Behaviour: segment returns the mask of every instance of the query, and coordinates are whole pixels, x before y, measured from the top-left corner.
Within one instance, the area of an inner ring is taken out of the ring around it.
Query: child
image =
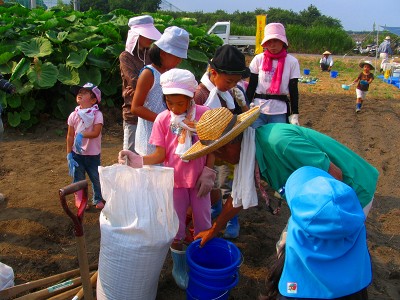
[[[68,119],[67,148],[67,158],[69,171],[69,175],[73,178],[74,183],[85,179],[85,171],[91,180],[93,191],[93,196],[92,203],[96,208],[101,210],[104,206],[99,179],[98,167],[100,166],[101,140],[101,133],[103,125],[103,116],[98,106],[101,100],[101,92],[99,88],[91,83],[87,83],[82,86],[74,86],[70,89],[76,97],[76,101],[79,105],[75,109],[70,115]],[[78,191],[75,195],[75,205],[80,208],[82,197],[82,193]],[[89,203],[85,209],[90,208]]]
[[[248,87],[246,92],[248,99],[261,107],[261,115],[252,125],[253,129],[265,124],[272,123],[287,123],[287,119],[292,124],[299,125],[298,114],[298,101],[299,97],[298,92],[298,78],[300,78],[300,67],[297,59],[287,53],[288,43],[284,26],[280,23],[271,23],[266,25],[264,32],[264,38],[261,44],[265,49],[264,53],[259,54],[254,57],[249,66],[251,73]]]
[[[153,42],[161,37],[161,33],[154,27],[154,21],[152,17],[147,15],[130,18],[128,24],[130,28],[126,42],[125,51],[122,52],[119,57],[122,82],[122,96],[124,100],[122,111],[124,134],[124,149],[128,149],[134,152],[135,142],[135,136],[138,118],[131,113],[131,101],[136,89],[136,86],[139,74],[143,67],[151,62],[149,56],[148,50]]]
[[[164,166],[174,168],[174,207],[179,219],[179,229],[171,248],[174,263],[173,276],[179,287],[186,288],[187,280],[186,270],[185,256],[183,249],[183,241],[186,235],[186,211],[190,205],[193,211],[194,228],[195,234],[211,227],[210,206],[210,191],[213,185],[216,175],[213,169],[213,155],[206,156],[192,161],[184,161],[179,157],[199,138],[195,134],[195,125],[202,115],[208,108],[204,106],[195,105],[193,97],[197,84],[194,76],[190,71],[179,69],[172,69],[161,75],[160,82],[168,110],[163,111],[156,117],[149,142],[155,146],[155,151],[149,155],[139,156],[130,151],[124,150],[119,153],[119,161],[124,162],[123,157],[127,156],[129,165],[133,167],[139,167],[143,165],[164,163]]]
[[[165,28],[165,30],[161,37],[151,48],[149,53],[152,64],[145,66],[138,78],[136,89],[131,106],[131,112],[139,117],[136,131],[135,144],[135,151],[141,155],[147,155],[153,153],[155,149],[154,145],[149,144],[149,139],[151,134],[153,123],[157,115],[167,108],[164,101],[160,84],[160,75],[165,72],[177,66],[182,60],[187,58],[187,53],[189,42],[189,34],[184,30],[175,26]]]
[[[329,51],[325,51],[323,54],[323,56],[320,60],[320,67],[321,71],[331,71],[331,69],[333,65],[333,59],[330,52]]]
[[[374,80],[374,76],[370,71],[375,69],[370,61],[362,61],[359,65],[363,70],[353,82],[353,84],[354,84],[358,82],[356,90],[357,99],[356,100],[356,113],[360,113],[362,105],[365,98],[368,92],[369,88],[369,84]]]
[[[372,280],[372,267],[366,239],[365,217],[356,194],[352,188],[319,168],[306,166],[300,168],[291,174],[285,185],[285,194],[291,213],[289,221],[286,242],[279,254],[278,259],[269,274],[267,282],[267,295],[258,299],[344,299],[351,300],[368,299],[367,288]]]
[[[194,99],[196,103],[207,106],[211,108],[226,107],[236,114],[239,114],[248,110],[246,99],[242,89],[237,85],[248,72],[248,68],[246,68],[245,57],[236,47],[229,45],[225,45],[218,48],[209,64],[208,70],[201,79],[201,82],[196,90]],[[222,209],[222,198],[227,198],[231,191],[231,180],[233,172],[233,166],[226,163],[220,163],[215,167],[218,174],[218,178],[215,184],[215,188],[212,193],[212,207],[211,214],[214,219]],[[240,226],[236,215],[232,220],[229,221],[224,233],[224,238],[236,239],[239,235]]]

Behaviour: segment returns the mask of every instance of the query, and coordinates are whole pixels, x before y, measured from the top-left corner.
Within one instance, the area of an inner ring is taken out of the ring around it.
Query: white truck
[[[245,54],[254,55],[255,51],[255,44],[256,36],[240,36],[230,35],[231,24],[228,20],[223,22],[217,22],[209,29],[208,34],[214,34],[218,36],[223,40],[223,45],[227,44],[235,46]]]

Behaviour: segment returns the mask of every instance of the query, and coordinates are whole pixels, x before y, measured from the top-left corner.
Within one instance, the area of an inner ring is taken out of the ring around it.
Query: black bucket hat
[[[243,53],[235,47],[230,45],[223,45],[217,49],[212,60],[209,61],[210,66],[218,72],[227,74],[232,75],[243,75],[247,70],[245,61],[245,57]]]

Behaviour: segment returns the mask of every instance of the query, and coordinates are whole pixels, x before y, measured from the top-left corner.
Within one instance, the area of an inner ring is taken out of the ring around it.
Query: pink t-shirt
[[[90,138],[83,138],[82,141],[82,147],[85,151],[82,152],[82,155],[97,155],[101,153],[101,138],[102,136],[101,131],[98,137],[89,139]],[[77,133],[77,128],[80,121],[80,117],[76,111],[75,111],[70,114],[70,115],[68,119],[68,125],[74,127],[75,133],[75,137],[78,132]],[[94,121],[92,125],[88,127],[85,131],[92,131],[95,124],[103,124],[103,117],[102,112],[98,110],[98,111],[95,112]],[[73,145],[73,152],[78,153],[75,148]]]
[[[177,155],[174,153],[178,144],[178,136],[171,131],[170,126],[170,110],[166,110],[158,114],[153,125],[152,132],[149,141],[150,144],[165,148],[166,152],[166,157],[164,162],[164,166],[174,168],[174,188],[191,188],[195,187],[196,182],[206,164],[206,160],[207,156],[205,156],[185,162]],[[195,120],[199,120],[202,114],[209,109],[209,107],[196,105],[196,111]],[[192,135],[193,139],[193,145],[198,139],[198,135]]]

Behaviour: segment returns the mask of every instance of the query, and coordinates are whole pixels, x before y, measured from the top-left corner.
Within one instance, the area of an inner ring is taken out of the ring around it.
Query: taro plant
[[[111,107],[121,103],[121,82],[118,55],[124,50],[129,18],[135,15],[128,10],[118,9],[106,14],[92,10],[84,12],[54,8],[48,9],[38,8],[31,10],[18,4],[5,4],[0,7],[0,72],[7,75],[17,89],[17,93],[10,96],[0,91],[0,102],[6,111],[6,120],[10,126],[26,129],[39,122],[41,114],[46,113],[58,118],[66,118],[76,105],[74,97],[70,92],[70,86],[91,82],[99,86],[103,94],[102,104]],[[191,70],[198,79],[205,70],[208,60],[222,42],[217,36],[208,36],[204,30],[195,25],[196,20],[188,18],[174,18],[168,15],[156,13],[152,15],[156,26],[162,33],[166,27],[174,25],[184,28],[190,33],[190,42],[187,60],[183,61],[179,67]]]

